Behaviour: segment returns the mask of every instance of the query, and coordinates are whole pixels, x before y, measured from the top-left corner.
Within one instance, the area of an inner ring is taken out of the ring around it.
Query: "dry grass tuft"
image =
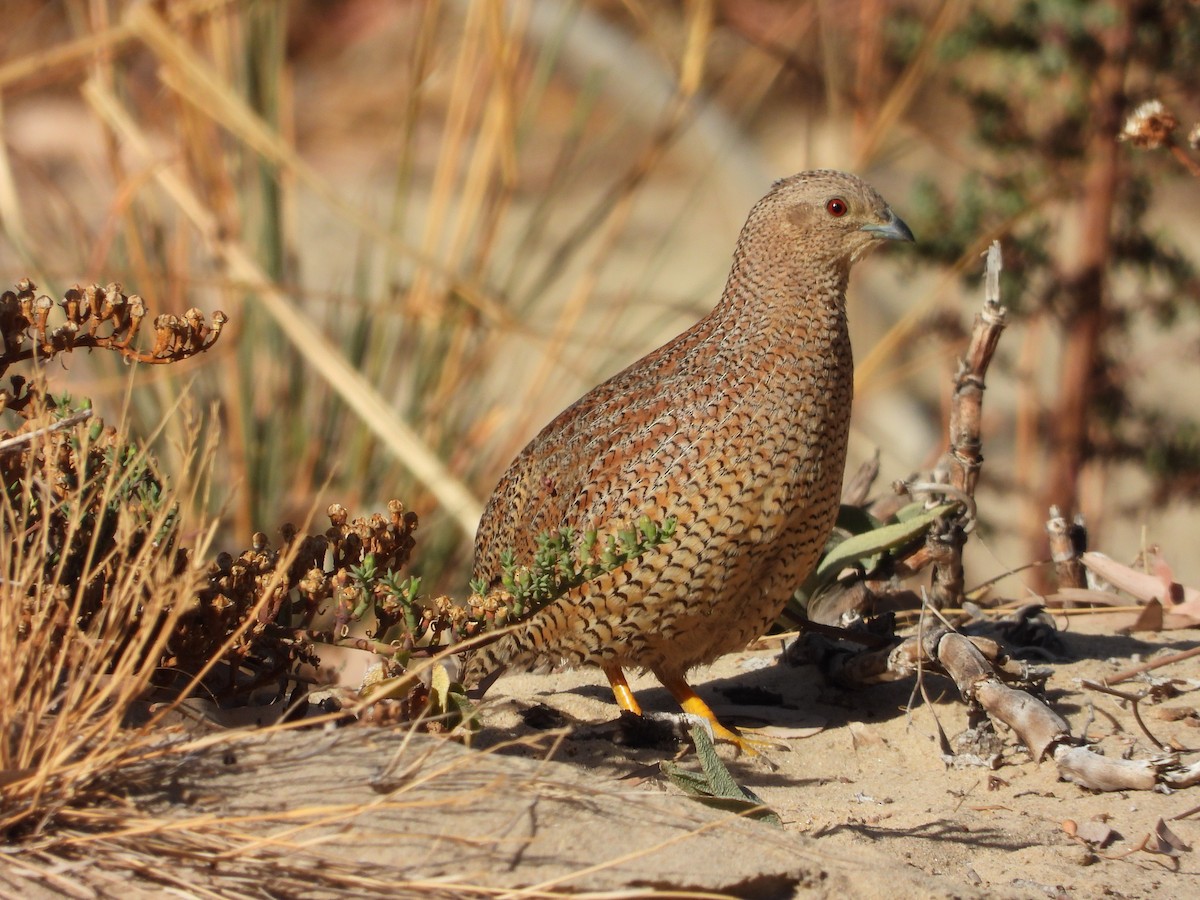
[[[172,636],[204,576],[196,559],[203,559],[212,523],[187,517],[195,496],[205,492],[213,447],[194,443],[185,450],[194,467],[169,486],[145,452],[133,446],[119,430],[84,421],[56,430],[45,427],[58,413],[45,407],[30,420],[35,438],[0,457],[5,487],[0,502],[4,536],[0,551],[0,651],[7,662],[0,674],[6,701],[0,708],[0,768],[4,773],[0,826],[7,838],[27,837],[88,815],[87,808],[110,798],[126,769],[136,764],[164,737],[150,727],[126,728],[132,705],[150,695]],[[182,533],[200,537],[193,556],[181,551]]]

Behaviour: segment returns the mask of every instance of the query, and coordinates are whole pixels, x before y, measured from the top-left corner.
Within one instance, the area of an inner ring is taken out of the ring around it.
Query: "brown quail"
[[[724,293],[714,310],[692,327],[583,396],[544,428],[516,458],[491,495],[476,536],[475,577],[498,587],[502,552],[512,549],[518,562],[531,562],[538,534],[569,526],[577,535],[595,529],[601,540],[633,526],[641,516],[678,522],[672,538],[621,567],[566,594],[469,659],[463,682],[488,684],[500,671],[594,664],[603,668],[621,708],[641,714],[622,672],[627,667],[651,670],[687,711],[708,719],[718,737],[747,746],[740,737],[722,726],[685,680],[686,673],[762,635],[815,565],[837,515],[851,413],[853,368],[844,297],[851,265],[884,240],[912,241],[912,233],[872,187],[853,175],[820,169],[781,180],[753,207],[738,240]]]

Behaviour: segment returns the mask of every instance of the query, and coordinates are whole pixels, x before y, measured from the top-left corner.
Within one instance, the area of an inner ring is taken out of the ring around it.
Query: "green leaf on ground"
[[[701,765],[701,773],[693,772],[669,761],[662,761],[661,769],[671,782],[706,806],[740,814],[779,827],[783,827],[779,817],[763,803],[759,797],[736,782],[717,753],[708,731],[702,725],[695,725],[689,730]]]

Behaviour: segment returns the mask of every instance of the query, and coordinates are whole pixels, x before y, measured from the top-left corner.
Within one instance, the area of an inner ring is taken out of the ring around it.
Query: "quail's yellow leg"
[[[684,712],[705,719],[711,726],[714,738],[735,744],[743,752],[750,756],[758,756],[765,750],[771,748],[786,749],[786,745],[767,739],[756,739],[745,736],[723,725],[705,701],[689,686],[682,675],[655,672],[660,680],[677,701]]]
[[[622,710],[626,710],[638,716],[642,716],[642,710],[627,682],[621,667],[616,665],[609,664],[602,666],[604,673],[608,679],[618,705]]]

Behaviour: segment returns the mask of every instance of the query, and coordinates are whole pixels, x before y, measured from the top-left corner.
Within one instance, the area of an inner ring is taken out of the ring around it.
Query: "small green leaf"
[[[476,733],[481,729],[482,725],[476,708],[466,695],[461,685],[453,683],[448,694],[448,700],[451,708],[447,711],[455,712],[458,720],[455,727],[460,727],[471,733]]]
[[[844,568],[872,556],[902,545],[919,536],[937,519],[955,509],[958,504],[952,503],[942,505],[906,520],[883,526],[861,534],[856,534],[840,543],[821,560],[816,573],[820,582]]]
[[[350,614],[351,618],[356,621],[360,621],[366,614],[371,605],[371,595],[367,590],[359,589],[357,602]]]
[[[671,761],[662,761],[660,765],[661,769],[671,782],[690,795],[697,796],[711,796],[708,779],[705,775],[688,770]]]
[[[659,539],[659,528],[648,516],[644,515],[639,518],[637,525],[646,545],[651,546],[655,545]]]

